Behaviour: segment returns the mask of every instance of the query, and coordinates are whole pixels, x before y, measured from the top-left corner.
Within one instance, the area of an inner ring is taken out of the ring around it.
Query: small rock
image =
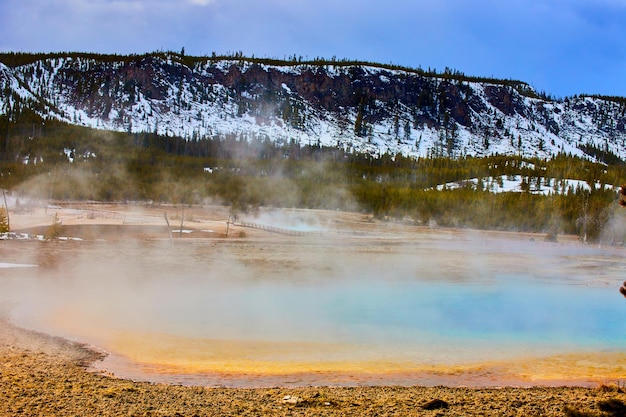
[[[449,407],[449,404],[445,401],[439,399],[435,399],[422,404],[420,407],[425,410],[432,410],[445,409]]]
[[[286,395],[283,399],[283,401],[281,401],[285,404],[298,404],[301,400],[299,397],[295,396]]]
[[[598,408],[602,411],[608,413],[613,416],[626,416],[626,405],[621,401],[617,399],[608,399],[610,400],[598,401]]]

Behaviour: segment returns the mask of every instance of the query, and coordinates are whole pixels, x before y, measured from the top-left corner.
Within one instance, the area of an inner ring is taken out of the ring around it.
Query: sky
[[[240,52],[247,56],[278,58],[300,57],[312,59],[317,57],[360,60],[442,71],[447,67],[474,76],[492,77],[525,81],[537,90],[558,98],[579,94],[626,96],[626,0],[0,0],[0,52],[87,52],[129,54],[140,54],[162,50],[179,52],[184,48],[187,55],[202,56]]]

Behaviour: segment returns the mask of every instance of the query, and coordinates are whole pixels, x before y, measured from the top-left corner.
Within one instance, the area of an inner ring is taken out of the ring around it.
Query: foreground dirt
[[[484,389],[434,387],[368,387],[338,388],[328,387],[244,389],[188,387],[134,382],[86,372],[85,365],[97,358],[97,354],[81,346],[60,339],[19,329],[0,321],[0,416],[253,416],[413,416],[552,416],[575,415],[566,410],[577,410],[594,415],[603,415],[597,407],[604,401],[626,401],[626,394],[616,387],[584,388],[518,388]]]

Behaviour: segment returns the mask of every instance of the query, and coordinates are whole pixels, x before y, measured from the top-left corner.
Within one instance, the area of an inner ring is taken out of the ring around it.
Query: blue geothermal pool
[[[435,384],[483,386],[518,385],[589,385],[626,380],[626,301],[617,291],[626,275],[622,248],[600,248],[572,242],[549,243],[518,236],[457,232],[374,235],[340,234],[326,237],[216,242],[200,240],[185,243],[139,244],[123,248],[103,243],[70,252],[72,262],[54,272],[38,273],[12,280],[8,278],[14,323],[89,343],[112,354],[96,367],[120,376],[186,384],[244,386],[288,385]]]

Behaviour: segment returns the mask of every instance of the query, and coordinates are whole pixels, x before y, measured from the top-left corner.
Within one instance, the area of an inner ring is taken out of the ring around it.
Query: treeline
[[[623,242],[625,231],[614,229],[615,220],[625,217],[626,213],[617,203],[616,188],[626,177],[626,167],[622,162],[604,165],[565,155],[548,160],[503,156],[483,158],[415,158],[386,154],[376,156],[349,152],[341,148],[291,142],[279,144],[265,139],[248,139],[231,135],[187,140],[148,133],[132,133],[100,131],[68,125],[54,120],[42,120],[32,113],[23,113],[18,123],[0,116],[0,185],[20,195],[52,200],[59,199],[108,201],[147,201],[183,204],[222,203],[242,211],[258,206],[291,207],[366,211],[380,218],[422,224],[536,232],[577,234],[585,240],[609,239],[614,242]],[[492,193],[485,187],[466,186],[437,192],[437,185],[477,178],[490,178],[494,181],[511,176],[521,177],[526,187],[523,192]],[[533,184],[549,184],[554,187],[554,193],[547,196],[530,193]],[[585,181],[591,187],[560,187],[565,179]],[[612,227],[610,239],[605,232]]]
[[[487,83],[515,88],[522,95],[549,100],[554,100],[554,98],[542,92],[538,93],[533,90],[528,83],[519,80],[467,75],[461,71],[447,67],[442,71],[430,68],[426,69],[409,67],[391,63],[380,63],[367,61],[333,57],[329,58],[317,57],[309,59],[294,55],[283,59],[264,57],[246,56],[241,52],[236,52],[225,54],[218,54],[214,52],[209,56],[193,56],[185,55],[184,47],[180,52],[166,51],[159,51],[143,54],[133,54],[125,55],[78,52],[33,53],[10,52],[0,53],[0,62],[10,67],[14,67],[31,64],[38,61],[69,57],[73,58],[92,59],[104,62],[123,62],[127,64],[148,57],[158,57],[163,59],[176,61],[190,68],[194,68],[200,65],[213,64],[223,60],[230,61],[236,61],[241,64],[245,63],[285,67],[304,66],[323,67],[327,66],[340,67],[371,67],[394,71],[402,71],[432,78],[439,78],[450,81]]]

